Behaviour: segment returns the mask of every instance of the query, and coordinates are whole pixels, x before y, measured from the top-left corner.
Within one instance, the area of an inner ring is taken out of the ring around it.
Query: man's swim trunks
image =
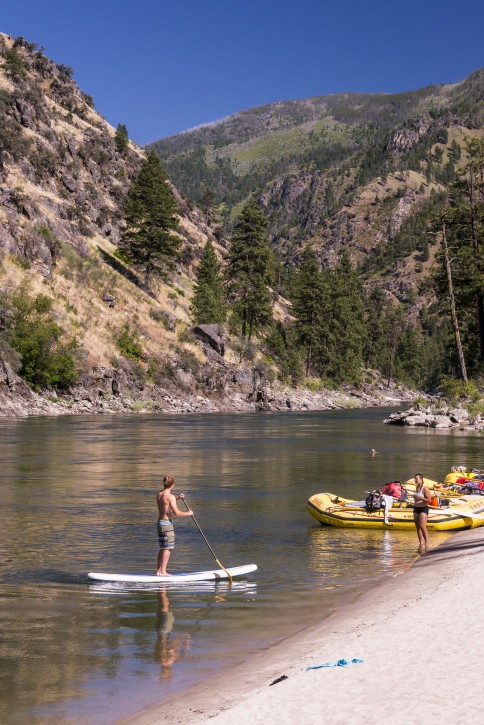
[[[159,547],[163,549],[174,550],[175,540],[174,527],[172,521],[168,520],[158,520],[157,525],[159,543]]]

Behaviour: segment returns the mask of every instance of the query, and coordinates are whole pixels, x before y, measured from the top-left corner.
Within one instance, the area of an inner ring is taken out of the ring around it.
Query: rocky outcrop
[[[13,370],[11,366],[0,358],[0,417],[23,417],[31,415],[53,414],[57,411],[47,397],[41,396],[34,393],[26,383]]]
[[[388,144],[389,150],[401,155],[418,145],[421,140],[428,132],[432,124],[432,119],[428,117],[409,119],[402,127],[392,132]]]
[[[440,428],[454,428],[468,430],[484,430],[484,424],[479,415],[471,417],[468,411],[462,407],[449,408],[448,406],[443,406],[436,408],[432,406],[424,407],[416,406],[404,411],[400,411],[392,414],[382,422],[387,424],[400,425],[413,427],[417,426],[421,427]]]
[[[202,344],[203,348],[207,345],[219,355],[223,357],[225,353],[225,344],[221,335],[220,332],[219,326],[215,324],[199,324],[192,328],[193,333]]]

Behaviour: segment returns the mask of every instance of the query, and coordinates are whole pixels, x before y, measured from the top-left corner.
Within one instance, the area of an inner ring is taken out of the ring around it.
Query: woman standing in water
[[[431,496],[429,488],[424,483],[423,474],[417,473],[414,478],[416,486],[416,490],[414,496],[414,519],[419,540],[419,554],[423,554],[428,551],[429,545],[427,526],[427,522],[429,510],[429,505],[431,502]]]

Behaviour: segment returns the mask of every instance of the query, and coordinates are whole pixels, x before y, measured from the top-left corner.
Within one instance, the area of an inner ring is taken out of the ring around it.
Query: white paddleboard
[[[228,579],[226,571],[220,569],[214,570],[174,574],[170,576],[139,575],[121,574],[114,574],[98,572],[91,572],[87,575],[89,579],[97,581],[144,583],[173,582],[184,582]],[[227,572],[233,577],[241,576],[257,570],[257,564],[250,564],[248,565],[227,568]]]

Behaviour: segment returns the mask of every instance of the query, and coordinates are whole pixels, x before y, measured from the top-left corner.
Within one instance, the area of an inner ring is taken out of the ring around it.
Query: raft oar
[[[445,511],[441,510],[435,511],[435,507],[429,506],[429,509],[434,509],[435,514],[433,517],[429,516],[429,518],[434,518],[441,515],[444,516],[458,516],[462,518],[466,518],[480,520],[484,520],[484,515],[477,513],[463,513],[452,509],[452,506],[450,511]]]
[[[191,516],[198,529],[204,540],[211,552],[216,562],[220,567],[227,575],[230,585],[232,582],[232,577],[228,570],[224,567],[216,556],[211,546],[198,523],[193,513]],[[185,496],[182,500],[185,504],[188,511],[190,508],[187,503]]]

